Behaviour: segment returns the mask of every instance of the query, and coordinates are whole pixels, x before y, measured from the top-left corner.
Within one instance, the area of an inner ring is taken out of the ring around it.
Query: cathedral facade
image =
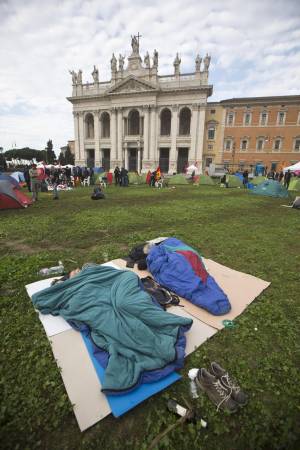
[[[146,172],[159,166],[164,173],[181,173],[187,164],[196,164],[202,172],[205,122],[207,99],[212,93],[212,86],[208,84],[210,55],[202,59],[198,54],[195,60],[195,72],[181,75],[180,68],[181,60],[177,53],[173,63],[174,71],[172,75],[158,75],[158,53],[155,49],[151,60],[148,51],[142,60],[140,55],[138,37],[134,36],[131,42],[132,51],[125,68],[125,58],[120,54],[118,60],[113,53],[111,61],[111,81],[99,82],[99,73],[95,65],[92,73],[93,83],[82,84],[82,72],[71,72],[73,87],[72,96],[67,98],[73,105],[75,140],[75,164],[88,167],[101,166],[107,171],[114,169],[117,165],[131,171]]]

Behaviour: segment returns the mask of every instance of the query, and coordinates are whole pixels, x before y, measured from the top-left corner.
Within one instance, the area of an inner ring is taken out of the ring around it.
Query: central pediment
[[[151,91],[155,92],[157,89],[153,84],[147,81],[139,79],[131,75],[126,78],[125,79],[120,81],[115,85],[107,91],[107,94],[118,94],[147,92]]]

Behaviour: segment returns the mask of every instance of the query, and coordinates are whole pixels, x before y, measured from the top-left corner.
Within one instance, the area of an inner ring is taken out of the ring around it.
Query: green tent
[[[230,188],[237,187],[242,187],[243,185],[242,181],[241,180],[238,176],[232,175],[228,175],[227,173],[226,178],[226,183],[228,183],[228,187]]]
[[[294,178],[291,178],[288,190],[291,191],[295,191],[300,192],[300,178],[296,177],[292,177]]]
[[[174,175],[169,178],[168,179],[168,184],[169,186],[178,185],[187,185],[188,183],[188,182],[185,176],[181,174],[176,174],[178,175]]]
[[[263,176],[258,176],[254,177],[252,180],[248,180],[254,185],[258,185],[264,182],[267,179]]]
[[[254,185],[254,189],[250,190],[251,193],[256,195],[269,196],[274,197],[287,198],[288,196],[288,190],[277,181],[273,180],[265,180],[264,182],[259,185],[255,186]]]
[[[213,179],[209,176],[205,175],[200,175],[199,178],[198,184],[201,185],[215,185],[215,183]]]
[[[145,184],[146,180],[146,178],[145,174],[140,175],[134,172],[129,172],[128,175],[129,179],[129,183],[132,184],[136,184],[140,185],[141,184]]]

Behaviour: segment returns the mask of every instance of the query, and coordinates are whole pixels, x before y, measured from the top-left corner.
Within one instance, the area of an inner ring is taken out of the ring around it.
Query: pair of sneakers
[[[197,376],[195,380],[198,387],[205,392],[206,392],[211,401],[217,406],[217,410],[222,409],[232,413],[236,412],[240,406],[244,406],[247,402],[248,398],[247,396],[230,376],[226,370],[221,367],[217,362],[211,362],[211,373],[204,368],[199,369]]]

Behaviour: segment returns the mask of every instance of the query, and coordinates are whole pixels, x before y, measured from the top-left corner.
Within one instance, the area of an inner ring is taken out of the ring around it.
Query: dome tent
[[[201,185],[214,185],[215,187],[215,183],[214,181],[210,176],[204,175],[200,175],[199,178],[198,184]]]
[[[129,179],[129,183],[132,184],[138,184],[136,185],[145,184],[146,182],[146,176],[145,174],[139,175],[138,173],[134,172],[129,172],[128,175]]]
[[[237,187],[242,187],[243,185],[242,181],[241,180],[238,176],[234,175],[226,175],[226,183],[228,183],[228,187],[230,188]]]
[[[291,178],[288,190],[291,191],[295,191],[300,192],[300,178],[292,177],[294,178]]]
[[[267,179],[263,176],[256,176],[256,178],[255,176],[251,182],[254,186],[255,184],[255,186],[260,184],[264,182]]]
[[[266,196],[274,197],[287,198],[288,196],[288,190],[277,181],[273,180],[265,180],[264,182],[254,187],[254,189],[250,191],[252,194]]]
[[[174,175],[168,178],[168,184],[169,186],[178,185],[187,185],[188,183],[187,179],[186,178],[183,174],[176,174],[178,175]]]
[[[32,203],[31,199],[30,199],[10,182],[6,180],[0,180],[0,209],[15,209],[25,207],[25,208]]]

